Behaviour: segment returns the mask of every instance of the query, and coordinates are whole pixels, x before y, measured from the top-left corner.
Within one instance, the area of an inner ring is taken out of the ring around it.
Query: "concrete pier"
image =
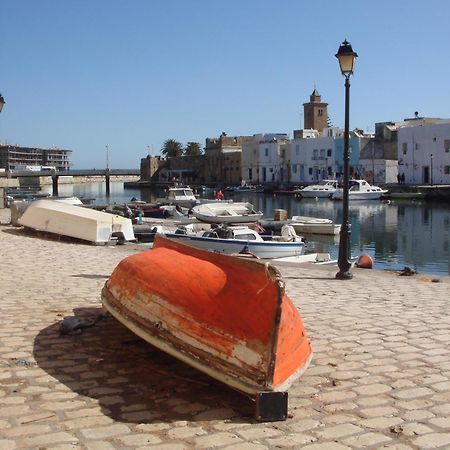
[[[60,335],[60,320],[69,315],[96,317],[101,313],[100,290],[117,263],[126,256],[142,249],[136,245],[98,247],[36,236],[7,225],[9,210],[0,210],[0,245],[3,265],[0,274],[0,449],[62,448],[67,449],[209,449],[213,448],[256,450],[281,448],[337,450],[369,448],[406,449],[450,448],[450,278],[421,275],[408,277],[392,272],[355,269],[353,280],[339,281],[334,278],[336,268],[306,264],[299,267],[280,266],[289,294],[299,308],[314,349],[313,362],[302,377],[289,391],[289,418],[286,422],[256,423],[253,419],[253,406],[249,399],[153,348],[135,336],[112,318],[104,318],[77,336]]]

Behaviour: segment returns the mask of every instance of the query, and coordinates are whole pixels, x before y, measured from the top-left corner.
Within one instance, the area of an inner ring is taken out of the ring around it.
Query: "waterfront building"
[[[398,155],[399,171],[400,175],[404,175],[405,184],[445,184],[450,185],[450,119],[421,118],[417,116],[411,119],[406,119],[398,129],[398,144],[397,149]]]
[[[291,142],[288,135],[284,133],[268,133],[264,134],[255,134],[251,139],[243,143],[242,148],[242,180],[250,184],[256,184],[279,183],[290,182],[290,148]]]
[[[0,145],[0,168],[7,170],[23,170],[23,168],[32,166],[39,167],[45,166],[49,167],[53,167],[58,171],[68,171],[72,165],[72,163],[70,159],[72,151],[58,148],[47,148],[23,147],[15,145]]]
[[[253,139],[253,136],[228,136],[223,132],[219,138],[206,138],[205,147],[205,183],[210,184],[223,184],[233,185],[240,184],[241,180],[241,168],[242,148],[243,144]]]

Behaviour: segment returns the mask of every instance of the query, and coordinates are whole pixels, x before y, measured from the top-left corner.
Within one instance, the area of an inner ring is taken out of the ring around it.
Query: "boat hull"
[[[289,225],[292,225],[294,229],[297,233],[309,234],[332,235],[338,235],[340,231],[342,225],[330,223],[332,224],[310,223],[306,223],[296,222],[291,221]]]
[[[259,258],[264,259],[269,259],[300,255],[304,253],[304,242],[298,242],[266,241],[263,242],[243,240],[239,239],[227,239],[203,237],[178,234],[166,234],[167,238],[178,241],[191,246],[212,252],[228,254],[229,255],[247,251]]]
[[[380,199],[382,195],[388,192],[389,191],[382,190],[384,191],[370,192],[349,192],[349,200],[376,200]],[[332,199],[335,200],[341,200],[343,199],[343,195],[342,191],[337,191],[333,194]]]
[[[299,312],[284,292],[284,285],[278,272],[273,266],[255,260],[243,259],[203,251],[157,236],[152,250],[128,257],[117,266],[102,291],[102,300],[104,307],[129,329],[150,343],[201,371],[244,393],[284,391],[302,374],[311,359],[312,352]]]
[[[330,198],[336,190],[300,190],[299,193],[303,198]]]
[[[120,216],[98,211],[53,200],[38,200],[31,203],[20,218],[18,220],[19,224],[33,229],[75,238],[99,244],[104,244],[109,242],[114,236],[118,236],[124,240],[129,241],[135,240],[132,224],[131,220]]]
[[[192,210],[193,215],[199,220],[206,223],[225,223],[234,224],[255,222],[262,218],[263,213],[259,211],[254,211],[252,204],[239,202],[233,203],[223,203],[220,202],[216,203],[212,203],[197,205]]]

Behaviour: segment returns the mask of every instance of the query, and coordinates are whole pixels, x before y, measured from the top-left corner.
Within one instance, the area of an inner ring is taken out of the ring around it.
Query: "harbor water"
[[[450,204],[406,200],[385,202],[384,201],[350,201],[349,216],[351,227],[351,256],[356,258],[363,253],[369,254],[374,260],[374,267],[380,269],[401,270],[407,265],[418,272],[439,275],[450,275]],[[299,215],[328,218],[340,224],[342,220],[342,202],[325,199],[298,199],[288,196],[276,196],[261,193],[225,195],[237,201],[248,201],[264,213],[264,218],[273,218],[275,209],[286,209],[289,217]],[[123,182],[111,182],[111,193],[108,201],[106,197],[105,183],[100,182],[86,183],[60,186],[60,195],[74,195],[86,198],[94,198],[97,204],[129,202],[132,197],[150,202],[164,195],[164,192],[145,189],[124,189]],[[306,237],[308,252],[328,252],[333,258],[337,258],[339,237],[311,235]]]

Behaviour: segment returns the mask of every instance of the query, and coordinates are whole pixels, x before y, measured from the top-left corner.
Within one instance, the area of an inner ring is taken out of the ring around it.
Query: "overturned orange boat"
[[[312,350],[298,311],[284,291],[284,283],[278,270],[267,262],[209,252],[157,236],[152,250],[128,257],[120,262],[102,290],[103,305],[117,319],[133,332],[155,346],[197,369],[256,399],[256,417],[260,420],[284,420],[287,416],[287,389],[304,372],[312,356]]]

